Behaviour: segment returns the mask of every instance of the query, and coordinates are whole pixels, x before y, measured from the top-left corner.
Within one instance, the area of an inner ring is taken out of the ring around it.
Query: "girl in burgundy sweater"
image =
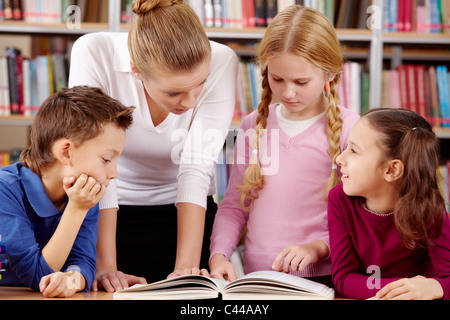
[[[336,159],[341,168],[343,185],[335,187],[329,194],[328,213],[333,282],[338,293],[347,297],[362,299],[373,297],[380,299],[450,299],[450,222],[445,209],[445,203],[437,185],[437,171],[439,155],[439,143],[429,123],[414,112],[402,109],[374,109],[365,114],[350,132],[347,149]]]

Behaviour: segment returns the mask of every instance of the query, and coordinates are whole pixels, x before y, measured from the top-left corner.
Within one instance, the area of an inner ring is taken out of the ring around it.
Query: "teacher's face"
[[[182,71],[173,73],[161,72],[157,73],[151,77],[140,77],[151,100],[167,111],[179,115],[185,113],[196,106],[198,97],[201,93],[209,75],[210,69],[210,62],[208,58],[206,61],[189,71]]]

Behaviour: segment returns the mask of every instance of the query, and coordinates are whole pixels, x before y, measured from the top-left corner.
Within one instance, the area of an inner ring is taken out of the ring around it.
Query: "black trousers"
[[[177,241],[177,208],[173,205],[151,206],[130,206],[120,205],[118,210],[116,242],[117,252],[117,260],[118,270],[125,273],[146,278],[149,283],[165,279],[174,269],[176,257]],[[210,252],[210,238],[215,216],[217,210],[217,206],[212,197],[208,197],[200,268],[208,268],[208,263]]]

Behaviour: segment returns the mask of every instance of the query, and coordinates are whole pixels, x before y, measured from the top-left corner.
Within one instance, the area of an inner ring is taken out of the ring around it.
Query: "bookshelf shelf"
[[[205,30],[209,38],[226,39],[253,40],[261,40],[265,34],[266,28],[258,28],[260,27],[252,28],[213,28],[205,27]],[[372,40],[372,31],[367,29],[338,29],[336,30],[339,40],[344,41],[361,41],[368,42]],[[129,24],[121,24],[119,29],[123,32],[127,32],[131,26]]]
[[[450,33],[437,34],[427,33],[428,34],[420,33],[416,33],[404,32],[402,33],[383,33],[383,42],[386,44],[435,44],[450,45]]]
[[[80,35],[93,32],[110,31],[112,27],[107,23],[82,23],[80,29],[69,29],[66,24],[62,23],[58,24],[36,23],[26,23],[22,21],[0,21],[0,33],[38,34],[69,34]],[[385,44],[435,44],[450,45],[450,34],[436,34],[406,33],[383,33],[382,39]],[[206,33],[210,38],[229,39],[254,40],[261,40],[265,33],[266,28],[205,28]],[[364,29],[336,29],[339,40],[344,41],[361,41],[368,42],[372,40],[372,31]],[[128,32],[130,27],[128,24],[120,24],[119,32]]]
[[[31,23],[26,23],[22,21],[2,21],[0,24],[0,33],[5,33],[12,34],[16,33],[21,34],[42,34],[65,35],[82,35],[88,33],[103,31],[108,31],[110,26],[106,23],[82,23],[80,29],[69,29],[65,23],[57,24]]]
[[[450,128],[445,128],[437,127],[433,129],[435,130],[436,136],[440,139],[450,139]]]
[[[0,125],[19,126],[31,126],[33,122],[34,118],[35,117],[26,117],[22,115],[10,115],[12,116],[3,117],[5,116],[0,117]]]
[[[390,33],[379,30],[359,29],[336,29],[339,40],[343,43],[343,51],[346,59],[351,60],[367,61],[366,65],[371,76],[370,105],[376,106],[381,104],[381,83],[383,67],[387,60],[391,60],[391,68],[405,61],[444,61],[445,65],[450,59],[450,33],[438,34],[407,32],[400,32]],[[108,0],[108,23],[92,23],[82,22],[80,29],[71,29],[64,23],[58,23],[54,24],[4,20],[0,22],[0,35],[36,35],[36,39],[41,35],[73,37],[77,37],[87,33],[107,31],[118,32],[129,32],[130,24],[120,22],[122,0]],[[219,42],[226,43],[235,50],[238,55],[244,57],[252,57],[256,55],[255,47],[241,45],[252,43],[257,44],[264,36],[266,28],[214,28],[204,27],[208,37]],[[0,125],[13,126],[30,126],[33,121],[33,117],[12,116],[10,117],[0,117]],[[436,132],[439,139],[450,139],[450,129],[437,128]],[[382,0],[373,0],[375,4],[382,5]]]

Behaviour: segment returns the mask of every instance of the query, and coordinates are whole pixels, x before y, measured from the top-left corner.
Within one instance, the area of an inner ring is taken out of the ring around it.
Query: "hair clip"
[[[412,128],[412,131],[414,131],[418,128],[416,127]]]
[[[256,148],[252,148],[252,154],[254,155],[258,155],[258,150]]]
[[[331,168],[332,166],[332,170],[337,170],[338,169],[338,165],[336,164],[332,164]]]

